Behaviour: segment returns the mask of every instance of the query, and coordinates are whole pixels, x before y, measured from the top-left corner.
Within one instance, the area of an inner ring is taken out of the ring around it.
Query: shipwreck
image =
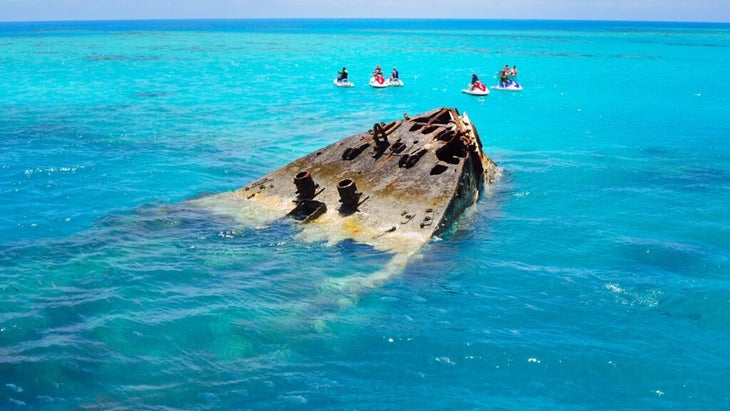
[[[300,158],[234,191],[197,200],[223,213],[246,220],[252,213],[270,219],[288,218],[300,225],[303,232],[317,232],[314,238],[335,241],[346,239],[368,244],[378,249],[398,251],[412,251],[451,226],[464,210],[477,200],[482,190],[498,178],[498,167],[484,152],[478,133],[468,116],[453,108],[440,108],[428,112],[388,122],[375,123],[369,130],[343,139]]]

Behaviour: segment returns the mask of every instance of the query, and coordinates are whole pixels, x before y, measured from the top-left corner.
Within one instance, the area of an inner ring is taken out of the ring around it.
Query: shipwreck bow
[[[498,175],[498,167],[482,150],[482,144],[476,129],[467,116],[452,108],[440,108],[425,113],[385,123],[375,123],[370,130],[343,139],[303,157],[237,190],[198,200],[199,204],[206,204],[234,217],[249,214],[252,208],[258,208],[264,219],[290,218],[300,223],[303,231],[318,239],[326,239],[333,242],[348,238],[371,245],[378,249],[411,252],[450,226],[468,206],[474,203],[485,186],[494,182]]]

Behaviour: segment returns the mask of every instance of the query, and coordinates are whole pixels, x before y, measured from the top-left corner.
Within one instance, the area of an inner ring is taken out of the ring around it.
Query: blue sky
[[[569,19],[730,22],[730,0],[338,0],[0,0],[0,21],[74,20],[125,19],[249,18],[466,18],[489,19]]]

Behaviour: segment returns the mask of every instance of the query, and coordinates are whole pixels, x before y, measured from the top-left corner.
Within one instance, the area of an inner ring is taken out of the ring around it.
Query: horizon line
[[[125,19],[107,18],[85,19],[63,19],[59,20],[49,19],[21,20],[0,20],[0,24],[7,23],[68,23],[101,22],[170,21],[239,21],[270,20],[307,20],[311,21],[322,20],[381,21],[415,20],[420,21],[528,21],[551,22],[599,22],[608,23],[612,22],[619,23],[693,23],[727,25],[729,21],[687,20],[629,20],[603,19],[587,18],[583,19],[525,18],[459,18],[449,17],[445,18],[427,17],[204,17],[182,18],[166,18],[137,18]]]

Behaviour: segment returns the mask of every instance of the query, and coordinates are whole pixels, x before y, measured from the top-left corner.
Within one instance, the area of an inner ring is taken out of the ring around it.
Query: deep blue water
[[[0,23],[0,373],[0,409],[534,409],[567,410],[665,409],[702,410],[730,408],[730,269],[730,144],[726,141],[730,130],[730,24],[443,20],[210,20],[180,21]],[[308,152],[373,125],[444,105],[468,113],[481,134],[485,152],[500,165],[504,176],[448,234],[431,242],[398,274],[378,288],[359,290],[336,286],[380,271],[393,257],[362,244],[299,241],[296,226],[284,221],[261,227],[217,215],[189,200],[240,187]],[[474,71],[491,86],[503,64],[518,65],[523,92],[474,97],[460,93]],[[406,87],[377,90],[366,85],[374,64],[397,65]],[[357,87],[340,90],[331,81],[344,64]]]

